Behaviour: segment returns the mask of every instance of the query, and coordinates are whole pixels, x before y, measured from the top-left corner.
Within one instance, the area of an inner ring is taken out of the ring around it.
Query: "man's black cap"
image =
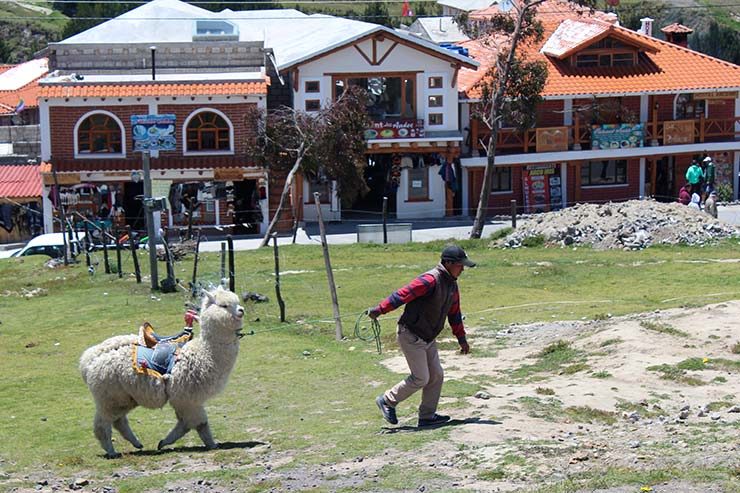
[[[441,259],[443,262],[458,263],[468,267],[475,267],[476,263],[469,259],[463,248],[456,245],[449,245],[442,250]]]

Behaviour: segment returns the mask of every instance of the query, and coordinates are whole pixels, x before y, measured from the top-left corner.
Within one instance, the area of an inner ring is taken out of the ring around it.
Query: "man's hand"
[[[469,354],[470,350],[470,347],[468,343],[467,342],[463,342],[461,343],[460,344],[460,350],[461,354]]]
[[[367,308],[366,313],[370,318],[374,320],[378,318],[381,314],[380,310],[376,307],[371,307],[373,308]]]

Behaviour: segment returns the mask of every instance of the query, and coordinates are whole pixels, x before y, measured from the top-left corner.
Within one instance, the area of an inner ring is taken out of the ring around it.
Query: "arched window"
[[[203,111],[194,115],[187,124],[186,129],[186,137],[187,151],[192,152],[225,151],[231,151],[231,131],[230,126],[226,119],[220,114],[210,111]]]
[[[90,115],[79,123],[77,130],[77,148],[78,154],[123,154],[122,137],[122,130],[118,122],[112,115],[104,113],[95,113]]]

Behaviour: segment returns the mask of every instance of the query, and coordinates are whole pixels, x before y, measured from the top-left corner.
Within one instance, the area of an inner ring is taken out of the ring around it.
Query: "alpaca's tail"
[[[93,367],[96,360],[101,357],[112,351],[120,348],[124,346],[135,344],[138,340],[138,335],[132,335],[116,336],[108,339],[97,345],[88,348],[81,356],[79,364],[79,369],[86,384],[88,383],[88,371]]]

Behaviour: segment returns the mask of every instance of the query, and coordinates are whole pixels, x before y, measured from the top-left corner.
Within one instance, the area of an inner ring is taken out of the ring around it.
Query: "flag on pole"
[[[413,16],[413,13],[410,7],[409,0],[404,0],[402,8],[402,17],[408,17]]]
[[[18,114],[25,109],[25,103],[23,99],[20,99],[19,103],[17,105],[14,110],[14,114]]]

